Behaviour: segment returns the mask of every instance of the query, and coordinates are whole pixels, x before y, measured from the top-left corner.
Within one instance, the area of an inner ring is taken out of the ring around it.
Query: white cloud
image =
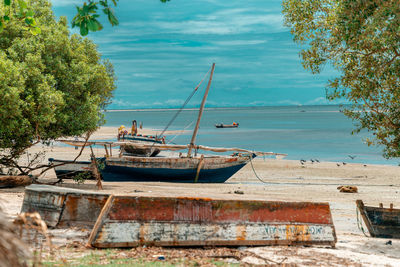
[[[214,44],[224,46],[234,46],[255,45],[262,44],[268,42],[265,40],[233,40],[229,41],[217,41],[213,42]]]

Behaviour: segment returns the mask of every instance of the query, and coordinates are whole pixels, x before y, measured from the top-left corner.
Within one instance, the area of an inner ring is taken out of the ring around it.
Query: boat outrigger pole
[[[192,137],[191,141],[189,145],[187,157],[191,157],[191,153],[193,148],[195,145],[194,145],[196,138],[200,122],[204,108],[205,104],[208,94],[210,88],[213,75],[215,67],[215,63],[212,64],[210,76],[208,84],[206,88],[206,91],[202,100],[201,104],[197,121]]]

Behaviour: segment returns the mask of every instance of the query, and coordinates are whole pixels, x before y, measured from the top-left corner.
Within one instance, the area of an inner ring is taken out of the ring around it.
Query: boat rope
[[[268,184],[270,183],[264,181],[264,180],[260,178],[256,172],[254,167],[253,164],[252,160],[253,156],[252,155],[248,156],[250,157],[250,163],[253,171],[257,179],[263,183]]]
[[[178,136],[182,135],[187,128],[191,126],[194,122],[193,120],[192,122],[191,122],[186,126],[185,127],[185,128],[176,134],[173,138],[169,140],[167,144],[170,144],[174,142],[172,141],[178,137]]]
[[[357,223],[358,229],[361,230],[366,237],[371,237],[367,235],[364,229],[361,221],[360,218],[361,214],[360,216],[360,212],[358,208],[359,207],[356,207]]]
[[[163,136],[165,132],[174,121],[176,118],[184,108],[191,99],[193,96],[197,91],[200,86],[205,78],[206,78],[211,69],[209,69],[207,73],[206,73],[202,79],[193,91],[185,101],[184,103],[171,119],[163,130],[159,136],[160,137],[162,137]]]

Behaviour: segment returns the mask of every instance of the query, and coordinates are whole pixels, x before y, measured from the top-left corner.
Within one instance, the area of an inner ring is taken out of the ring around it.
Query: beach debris
[[[367,167],[367,165],[365,164],[362,166]]]
[[[27,175],[9,176],[11,175],[0,175],[0,188],[11,188],[21,186],[26,186],[32,184],[33,180],[33,178]]]
[[[160,246],[241,246],[264,245],[328,245],[334,247],[336,242],[336,236],[330,209],[328,203],[270,201],[248,200],[222,200],[205,198],[175,197],[115,196],[111,195],[104,206],[90,235],[87,245],[98,248],[127,247],[136,247],[145,245]]]
[[[244,191],[240,190],[235,190],[234,193],[237,194],[244,194]]]
[[[355,186],[340,186],[336,188],[340,191],[338,192],[349,193],[358,193],[358,188]]]

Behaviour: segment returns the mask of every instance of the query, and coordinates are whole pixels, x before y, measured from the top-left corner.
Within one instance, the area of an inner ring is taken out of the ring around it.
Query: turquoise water
[[[351,132],[354,127],[352,121],[339,112],[340,106],[302,106],[235,108],[211,108],[204,111],[196,143],[203,145],[223,147],[236,147],[260,151],[270,151],[288,154],[287,159],[318,159],[324,161],[369,163],[398,165],[399,160],[387,160],[381,157],[381,147],[369,147],[363,143],[363,139],[370,135],[366,131],[352,136]],[[143,127],[162,130],[173,116],[177,110],[150,110],[110,111],[105,113],[107,122],[105,126],[118,126],[123,125],[130,127],[132,119],[143,122]],[[196,121],[198,110],[183,110],[168,130],[193,130]],[[173,143],[186,144],[190,142],[191,136],[191,131],[177,136],[173,135],[167,136],[167,140],[173,139]],[[231,129],[217,129],[214,125],[221,122],[228,124],[238,122],[240,127]],[[353,160],[347,155],[357,156]]]

